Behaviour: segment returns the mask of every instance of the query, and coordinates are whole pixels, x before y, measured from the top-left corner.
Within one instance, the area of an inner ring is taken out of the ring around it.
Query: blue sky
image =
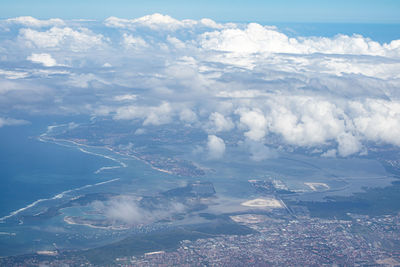
[[[396,0],[344,0],[328,1],[306,0],[301,1],[295,0],[278,1],[260,0],[249,0],[245,1],[233,0],[221,0],[217,1],[207,0],[198,1],[168,0],[152,0],[142,1],[130,0],[67,0],[1,0],[0,7],[0,18],[7,18],[28,15],[40,18],[60,17],[65,19],[82,18],[103,19],[110,16],[129,18],[138,17],[156,12],[170,15],[179,19],[188,18],[196,19],[206,17],[219,21],[246,21],[269,22],[337,22],[344,23],[348,22],[359,23],[400,23],[400,1]]]

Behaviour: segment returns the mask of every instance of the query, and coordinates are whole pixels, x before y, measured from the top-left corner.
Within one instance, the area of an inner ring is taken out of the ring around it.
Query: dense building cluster
[[[149,253],[140,257],[129,257],[116,259],[116,263],[122,265],[147,266],[170,266],[174,265],[191,266],[319,266],[323,265],[352,266],[379,265],[387,266],[400,264],[400,215],[379,217],[370,219],[366,216],[356,216],[352,221],[313,219],[308,218],[296,219],[282,219],[260,218],[259,222],[252,222],[248,225],[260,232],[244,236],[221,236],[216,238],[202,239],[195,241],[183,241],[178,251],[168,252]]]
[[[349,214],[352,220],[330,220],[306,217],[294,218],[290,215],[274,218],[259,214],[241,214],[231,218],[254,229],[256,233],[245,235],[220,235],[216,237],[198,239],[193,241],[185,240],[181,241],[178,249],[170,251],[157,251],[149,252],[139,256],[126,255],[114,259],[112,265],[121,266],[258,266],[396,266],[400,264],[400,214],[383,216],[371,218],[367,216]],[[85,257],[71,254],[50,256],[31,255],[9,258],[0,260],[1,265],[41,266],[45,265],[52,266],[88,266],[92,265]]]

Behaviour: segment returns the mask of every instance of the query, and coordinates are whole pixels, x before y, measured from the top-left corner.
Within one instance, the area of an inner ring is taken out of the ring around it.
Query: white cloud
[[[277,153],[273,150],[264,145],[262,142],[257,142],[250,139],[246,138],[244,142],[243,141],[239,142],[239,145],[243,146],[245,150],[249,151],[251,155],[250,156],[251,159],[255,161],[261,161],[267,159],[273,158],[277,156]]]
[[[211,50],[226,51],[242,54],[257,53],[283,53],[306,54],[318,53],[331,54],[340,54],[359,55],[400,56],[400,43],[396,41],[382,45],[376,42],[358,35],[351,36],[343,35],[338,35],[333,38],[317,37],[307,37],[291,38],[275,29],[254,23],[250,23],[244,29],[232,28],[224,29],[220,31],[207,32],[202,35],[200,41],[203,48]]]
[[[246,137],[254,141],[261,141],[265,136],[267,132],[267,121],[266,119],[260,110],[238,110],[237,112],[240,116],[240,123],[245,126],[248,130],[245,134]]]
[[[16,80],[2,79],[0,77],[0,111],[11,111],[8,110],[10,106],[15,105],[15,102],[25,104],[31,102],[39,102],[44,100],[48,100],[48,98],[51,94],[51,90],[45,85],[39,83],[39,85],[36,81],[21,79]]]
[[[225,152],[225,148],[226,148],[224,141],[220,138],[214,135],[208,135],[208,140],[207,145],[209,157],[212,159],[218,159],[222,158]]]
[[[117,101],[133,101],[137,99],[137,95],[131,94],[126,94],[124,95],[118,95],[114,97],[114,100]]]
[[[381,142],[400,146],[400,102],[398,101],[377,100],[373,99],[368,99],[364,102],[350,102],[350,107],[354,124],[358,132],[368,140],[376,142]]]
[[[200,23],[205,26],[211,28],[215,28],[215,29],[219,28],[223,28],[223,25],[219,24],[212,20],[207,18],[204,18],[200,20]]]
[[[105,20],[104,23],[107,27],[120,28],[124,28],[135,29],[139,27],[145,27],[157,31],[175,31],[179,29],[186,28],[200,27],[215,28],[219,28],[224,27],[210,19],[203,19],[199,21],[187,19],[185,20],[178,20],[170,16],[157,13],[154,14],[143,16],[143,17],[132,19],[123,19],[115,17],[110,17]]]
[[[172,109],[169,103],[165,102],[160,105],[160,106],[156,107],[153,107],[147,110],[146,118],[145,119],[143,123],[143,125],[159,125],[168,123],[171,121],[171,117]]]
[[[37,63],[41,64],[46,67],[50,67],[57,66],[57,63],[55,59],[49,54],[45,53],[37,54],[33,53],[32,55],[27,57],[27,60],[29,60],[35,63]]]
[[[25,120],[21,120],[17,119],[0,117],[0,128],[4,126],[14,126],[28,124],[29,122]]]
[[[334,138],[343,131],[345,122],[340,117],[343,112],[332,103],[314,97],[292,96],[286,96],[282,97],[274,97],[269,102],[271,111],[270,116],[270,124],[269,131],[280,134],[288,143],[301,146],[323,145],[326,141]]]
[[[222,157],[226,147],[240,143],[253,160],[261,160],[272,155],[275,150],[293,151],[297,148],[306,148],[300,151],[317,151],[313,155],[345,157],[364,153],[370,143],[400,146],[400,72],[400,40],[382,44],[359,35],[326,37],[290,37],[273,27],[256,24],[218,24],[211,20],[178,20],[166,15],[155,14],[135,19],[108,18],[104,23],[79,21],[38,20],[31,18],[18,18],[1,24],[10,28],[9,38],[0,42],[0,60],[3,66],[0,72],[0,112],[33,110],[39,113],[48,108],[59,113],[88,113],[94,116],[109,116],[117,120],[134,120],[141,124],[141,128],[171,124],[187,127],[207,135],[207,148],[211,158]],[[68,71],[58,71],[48,68],[32,69],[32,64],[16,64],[26,59],[49,67],[68,63]],[[9,27],[12,22],[30,28]],[[224,140],[216,136],[223,133]]]
[[[322,154],[321,153],[321,157],[331,158],[335,158],[337,153],[336,149],[331,149],[327,151]]]
[[[211,133],[212,132],[216,133],[224,131],[229,131],[233,129],[234,127],[234,125],[232,121],[229,117],[226,117],[221,114],[217,112],[213,112],[209,117],[208,129]]]
[[[151,15],[147,15],[139,18],[128,20],[130,19],[122,19],[115,17],[110,17],[105,20],[105,25],[109,27],[124,28],[129,28],[141,26],[143,27],[147,27],[153,30],[175,30],[183,26],[184,23],[171,17],[167,15],[164,15],[157,13]]]
[[[108,18],[104,21],[104,24],[108,27],[122,28],[126,27],[126,24],[129,24],[130,21],[127,19],[123,19],[112,16]]]
[[[63,48],[70,49],[73,51],[84,51],[94,47],[102,47],[104,39],[103,35],[94,33],[86,28],[80,28],[79,30],[75,30],[69,27],[59,28],[61,27],[53,27],[46,31],[39,31],[31,29],[21,29],[19,34],[19,38],[28,45],[33,46],[39,48],[56,48],[60,49]]]
[[[136,204],[134,200],[127,198],[120,198],[110,202],[109,205],[102,208],[107,218],[108,218],[114,221],[117,221],[132,225],[137,224],[143,223],[150,222],[150,217],[148,213],[142,209]]]
[[[142,128],[140,128],[136,130],[134,134],[137,135],[141,135],[146,133],[146,130]]]
[[[171,121],[172,109],[168,102],[164,102],[160,105],[151,107],[139,106],[125,106],[117,109],[116,114],[114,118],[118,120],[124,120],[143,119],[143,125],[160,125],[168,123]]]
[[[345,157],[351,155],[360,151],[362,147],[360,143],[356,137],[351,134],[347,133],[343,133],[338,136],[338,152],[340,156]]]
[[[155,30],[165,29],[174,30],[182,26],[183,26],[183,22],[182,22],[171,17],[167,15],[164,15],[157,13],[154,14],[145,16],[132,20],[132,23],[135,23],[143,25]]]
[[[185,210],[185,206],[183,204],[175,202],[171,202],[161,203],[160,206],[155,209],[151,210],[141,207],[137,200],[131,197],[125,196],[120,196],[109,201],[104,203],[99,201],[95,201],[90,205],[102,214],[104,214],[107,219],[114,223],[121,223],[129,225],[134,225],[153,222],[157,220],[160,220],[178,212],[182,212]]]
[[[186,47],[185,43],[175,37],[168,36],[167,39],[168,42],[176,48],[179,49],[184,49]]]
[[[66,23],[62,20],[57,18],[53,19],[45,20],[39,20],[30,16],[22,16],[20,17],[7,19],[7,22],[11,23],[18,24],[28,27],[38,27],[57,26],[62,26]]]
[[[144,48],[148,46],[146,42],[140,37],[134,37],[131,35],[124,33],[123,36],[123,43],[125,47],[130,48]]]
[[[192,110],[188,108],[184,108],[180,113],[180,120],[186,123],[193,123],[197,121],[198,119],[196,113],[192,111]]]
[[[108,80],[103,79],[96,75],[92,73],[87,73],[89,74],[81,74],[79,75],[75,74],[71,74],[68,81],[66,83],[67,85],[75,87],[83,88],[87,88],[91,86],[95,87],[98,86],[102,87],[101,86],[100,84],[109,84]],[[94,83],[97,82],[97,85]]]
[[[8,79],[20,79],[25,78],[29,76],[29,73],[24,71],[14,71],[4,70],[0,69],[0,75],[2,75],[6,77]]]

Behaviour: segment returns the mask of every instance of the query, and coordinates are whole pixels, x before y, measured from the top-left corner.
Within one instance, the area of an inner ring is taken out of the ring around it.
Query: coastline
[[[127,230],[131,228],[129,227],[123,227],[109,226],[98,226],[88,223],[79,223],[74,221],[72,217],[68,216],[65,216],[63,220],[68,224],[71,225],[76,225],[85,226],[96,229],[111,230],[120,230],[118,231]]]
[[[33,207],[42,202],[54,200],[62,198],[67,194],[71,192],[78,191],[88,188],[105,184],[120,180],[120,178],[115,178],[113,179],[93,184],[91,184],[80,187],[73,189],[67,190],[53,196],[53,197],[45,199],[41,199],[37,200],[30,204],[24,207],[12,212],[8,215],[4,216],[0,218],[0,223],[28,209]]]
[[[38,139],[43,142],[51,142],[58,145],[64,146],[64,144],[60,144],[59,142],[65,142],[70,143],[78,147],[75,147],[82,152],[85,153],[98,156],[109,159],[116,162],[122,166],[120,167],[127,167],[126,163],[125,163],[114,158],[109,156],[96,153],[88,151],[82,148],[81,147],[81,146],[89,148],[100,148],[108,150],[113,153],[123,156],[135,159],[144,163],[154,170],[172,175],[174,175],[174,173],[168,170],[156,167],[149,162],[135,155],[119,152],[121,151],[116,151],[112,148],[108,146],[92,146],[85,144],[76,142],[76,141],[65,139],[59,139],[50,137],[46,137],[46,133],[39,136]],[[103,167],[96,171],[96,172],[103,168],[105,168],[110,169],[114,167]],[[71,146],[69,147],[73,147],[75,146]]]

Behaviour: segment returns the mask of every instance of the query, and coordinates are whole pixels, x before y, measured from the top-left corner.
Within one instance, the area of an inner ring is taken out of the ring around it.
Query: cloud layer
[[[109,18],[101,22],[86,21],[40,20],[30,17],[22,17],[0,21],[0,117],[11,117],[13,112],[31,114],[83,114],[139,124],[144,132],[146,127],[158,127],[162,125],[195,129],[207,135],[202,145],[211,160],[223,159],[229,146],[235,146],[248,150],[253,160],[260,160],[273,156],[278,150],[291,151],[298,148],[325,156],[349,156],[368,153],[368,146],[387,144],[400,147],[400,71],[400,40],[394,40],[389,43],[380,43],[357,34],[350,36],[339,34],[333,37],[289,37],[275,27],[256,24],[217,23],[209,19],[195,20],[178,20],[166,15],[155,14],[133,19]],[[12,124],[3,118],[0,125]]]

